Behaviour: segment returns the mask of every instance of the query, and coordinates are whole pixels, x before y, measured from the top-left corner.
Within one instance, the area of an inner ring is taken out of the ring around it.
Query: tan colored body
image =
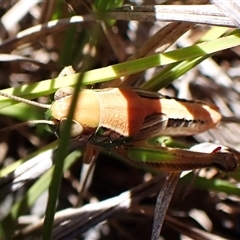
[[[110,137],[109,142],[114,141],[114,137],[131,138],[138,140],[146,139],[158,135],[194,135],[205,131],[216,126],[221,119],[221,115],[215,105],[210,106],[203,103],[183,100],[170,98],[150,92],[139,90],[135,90],[128,88],[111,88],[113,89],[93,90],[83,90],[80,95],[75,109],[74,120],[83,126],[84,131],[94,134],[96,130],[101,128],[105,130],[100,137]],[[68,112],[71,101],[71,96],[68,96],[54,102],[51,108],[52,118],[59,120],[68,116]]]
[[[214,127],[220,122],[222,117],[215,105],[209,105],[199,102],[176,99],[160,95],[160,94],[137,89],[117,88],[112,89],[94,90],[83,90],[79,95],[72,124],[72,128],[70,133],[72,138],[88,145],[97,145],[112,148],[132,140],[131,145],[125,146],[124,149],[128,148],[127,153],[121,148],[114,149],[122,155],[127,154],[126,158],[132,161],[141,163],[155,169],[162,169],[168,171],[175,171],[192,169],[203,167],[216,166],[222,170],[233,171],[238,167],[238,155],[230,149],[225,153],[221,152],[222,147],[218,145],[213,147],[210,153],[201,153],[179,149],[162,148],[158,146],[152,146],[147,144],[147,147],[143,148],[145,144],[141,141],[157,135],[168,135],[172,136],[183,135],[192,135],[200,133]],[[0,95],[6,97],[32,105],[48,109],[46,116],[47,120],[35,120],[30,123],[45,123],[53,126],[54,133],[60,137],[64,128],[72,100],[73,88],[60,88],[55,94],[55,101],[52,105],[36,103],[16,96],[0,92]],[[10,129],[15,129],[20,126],[25,126],[26,122],[20,125],[15,125]],[[239,122],[240,120],[239,119],[231,119]]]

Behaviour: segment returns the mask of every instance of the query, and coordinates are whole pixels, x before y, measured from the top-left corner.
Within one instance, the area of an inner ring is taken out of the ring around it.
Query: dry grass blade
[[[167,210],[176,187],[179,179],[180,173],[170,173],[167,178],[164,185],[159,194],[157,200],[155,207],[154,218],[151,240],[158,240],[159,238],[162,227],[165,217]]]
[[[25,1],[19,1],[17,2],[12,7],[12,8],[7,11],[1,18],[1,21],[2,27],[0,31],[0,33],[1,39],[7,31],[8,34],[9,33],[18,25],[19,21],[21,21],[28,13],[39,1],[33,1],[29,2]]]
[[[157,6],[145,7],[146,6],[140,7],[133,7],[135,6],[126,7],[115,12],[110,13],[109,16],[117,20],[136,20],[141,21],[148,22],[164,21],[162,22],[179,21],[197,23],[212,25],[231,27],[235,27],[235,25],[230,18],[225,16],[219,9],[214,6],[209,5],[207,6],[196,5],[194,6],[161,6],[155,5]]]
[[[18,56],[20,55],[8,54],[0,54],[0,62],[28,62],[36,65],[44,69],[59,70],[55,65],[51,64],[45,64],[41,62],[28,57]]]
[[[109,199],[98,203],[87,204],[80,208],[65,209],[65,210],[59,212],[55,215],[54,228],[53,239],[57,240],[64,239],[71,239],[84,233],[90,228],[103,221],[113,215],[127,210],[136,204],[137,204],[144,198],[153,194],[157,194],[159,190],[162,186],[165,181],[165,176],[158,176],[146,183],[144,183],[133,189],[129,191],[123,193],[118,196]],[[37,232],[42,231],[43,224],[43,220],[42,220],[20,231],[15,235],[15,239],[19,239],[19,237],[24,237],[29,236]]]
[[[135,17],[130,14],[115,12],[109,14],[110,17],[117,20],[129,20],[148,21],[152,22],[157,21],[183,21],[187,22],[207,24],[212,25],[219,25],[223,26],[234,27],[235,25],[225,17],[221,15],[217,9],[213,6],[189,6],[190,10],[186,9],[186,7],[179,6],[176,10],[171,6],[169,6],[169,12],[166,13],[166,17],[164,17],[164,13],[166,10],[166,6],[161,9],[161,7],[157,8],[157,12],[160,12],[160,16],[154,12],[152,13],[144,11],[144,7],[142,12],[134,12]],[[71,24],[74,24],[87,21],[92,21],[96,18],[90,15],[84,16],[75,16],[70,19],[55,20],[45,24],[38,25],[19,33],[15,38],[9,39],[5,42],[0,45],[0,50],[6,49],[10,50],[17,47],[17,45],[23,44],[30,41],[35,41],[51,33],[50,31],[59,31]],[[179,16],[176,14],[180,12]],[[185,13],[181,13],[182,10]],[[206,16],[206,19],[203,17]]]
[[[223,238],[217,235],[209,233],[191,226],[186,225],[179,221],[168,215],[166,215],[166,223],[174,229],[175,229],[180,232],[184,235],[187,236],[192,239],[197,240],[210,240],[208,239],[215,240],[226,240],[226,238]]]
[[[94,20],[93,16],[89,15],[85,16],[75,16],[70,18],[58,20],[54,20],[47,22],[49,23],[41,24],[37,25],[18,33],[15,37],[10,38],[2,42],[0,46],[0,51],[3,52],[7,51],[11,51],[19,46],[29,42],[33,43],[38,41],[41,39],[46,37],[46,35],[50,35],[54,31],[55,34],[59,32],[59,31],[63,31],[67,26],[87,21],[92,21]]]
[[[229,18],[235,23],[237,27],[240,27],[240,2],[237,0],[227,0],[229,1],[223,0],[211,0],[211,2],[215,4],[222,12],[223,14]]]
[[[2,190],[0,195],[0,199],[4,198],[7,194],[11,192],[15,192],[28,183],[28,182],[33,181],[40,177],[43,173],[50,169],[53,163],[52,162],[53,149],[50,149],[46,151],[39,154],[38,155],[28,159],[28,161],[24,162],[12,172],[6,175],[4,178],[0,179],[0,186]]]

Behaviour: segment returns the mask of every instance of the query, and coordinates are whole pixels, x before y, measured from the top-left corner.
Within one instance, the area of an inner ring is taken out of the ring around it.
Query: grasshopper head
[[[92,90],[83,90],[79,95],[75,109],[75,112],[72,121],[71,138],[83,142],[87,142],[96,131],[99,124],[100,114],[99,104],[97,98]],[[72,100],[72,96],[73,90],[68,87],[66,88],[62,88],[57,91],[54,96],[55,100],[52,105],[50,109],[46,113],[46,118],[55,122],[55,125],[53,130],[56,135],[61,138],[64,127],[65,129],[66,122],[71,104]]]

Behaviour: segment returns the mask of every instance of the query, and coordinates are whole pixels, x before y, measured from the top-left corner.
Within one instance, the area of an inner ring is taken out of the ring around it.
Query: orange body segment
[[[73,119],[79,123],[83,126],[90,128],[96,128],[99,126],[100,116],[100,108],[99,103],[94,91],[90,90],[83,90],[79,96],[77,102]],[[56,101],[53,103],[51,108],[52,118],[59,120],[59,121],[64,118],[67,118],[71,103],[72,99],[72,96],[68,96]]]
[[[101,113],[100,126],[109,129],[118,133],[123,136],[127,137],[131,137],[136,135],[140,130],[144,121],[146,114],[146,108],[143,101],[133,90],[126,88],[114,88],[106,91],[100,91],[96,92],[100,105]]]
[[[74,119],[84,127],[94,129],[105,129],[101,136],[109,136],[116,133],[116,137],[120,136],[128,138],[133,138],[142,139],[159,135],[168,135],[172,136],[181,135],[194,135],[205,131],[216,126],[221,119],[221,115],[215,105],[209,105],[199,102],[189,101],[165,97],[159,94],[127,88],[110,88],[112,89],[95,90],[82,90],[75,109]],[[59,120],[68,116],[68,112],[71,102],[71,96],[55,101],[51,108],[52,114],[52,118]]]

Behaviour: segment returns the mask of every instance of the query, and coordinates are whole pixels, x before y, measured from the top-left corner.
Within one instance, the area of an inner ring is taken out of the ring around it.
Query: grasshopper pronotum
[[[215,105],[208,105],[202,102],[192,101],[168,97],[157,93],[137,89],[125,88],[108,88],[100,90],[82,90],[79,96],[76,106],[72,122],[72,126],[71,137],[75,140],[85,143],[110,148],[117,145],[123,145],[129,142],[140,142],[149,138],[160,135],[177,136],[185,136],[197,134],[205,131],[216,126],[221,120],[221,115]],[[234,171],[238,164],[237,158],[232,153],[218,153],[219,155],[178,150],[166,149],[170,157],[176,159],[174,163],[160,163],[151,159],[144,161],[144,164],[154,168],[160,168],[171,171],[176,171],[207,166],[217,166],[228,171]],[[61,138],[61,133],[68,115],[68,112],[71,104],[73,89],[68,87],[59,89],[55,94],[55,101],[51,104],[41,104],[0,92],[0,95],[30,104],[49,109],[46,113],[47,120],[34,121],[33,123],[46,123],[54,126],[54,133]],[[158,147],[158,151],[162,152],[162,148]]]

